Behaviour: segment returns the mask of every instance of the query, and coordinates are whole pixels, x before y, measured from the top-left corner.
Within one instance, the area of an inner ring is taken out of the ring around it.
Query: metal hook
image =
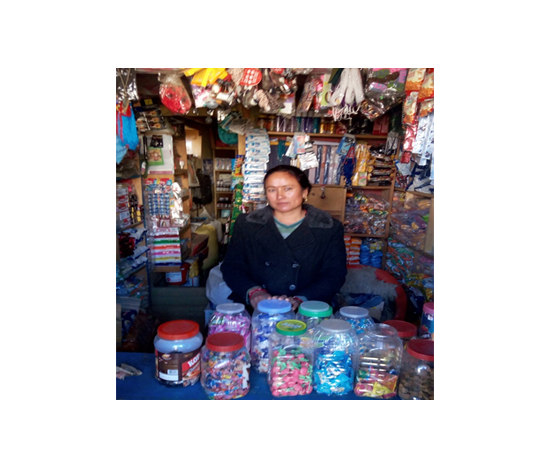
[[[320,198],[322,199],[326,198],[325,189],[325,187],[322,187],[322,192]]]

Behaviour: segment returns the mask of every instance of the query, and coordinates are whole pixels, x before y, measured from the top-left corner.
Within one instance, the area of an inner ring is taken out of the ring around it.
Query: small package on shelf
[[[346,201],[344,225],[346,232],[361,234],[368,234],[372,236],[383,236],[386,231],[386,227],[388,219],[388,213],[389,203],[379,195],[360,190],[356,190],[348,194]]]
[[[424,250],[425,236],[428,223],[429,211],[425,210],[420,210],[418,211],[407,211],[399,213],[396,212],[391,214],[390,221],[390,228],[392,237],[402,241],[409,246],[419,250]]]

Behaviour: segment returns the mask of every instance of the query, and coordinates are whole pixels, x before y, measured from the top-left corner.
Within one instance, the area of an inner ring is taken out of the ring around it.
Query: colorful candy
[[[235,303],[227,303],[225,304],[219,304],[216,308],[211,317],[208,324],[208,335],[223,332],[235,332],[240,334],[244,337],[246,347],[250,352],[251,340],[251,318],[249,313],[245,310],[245,306],[243,304]]]
[[[239,398],[247,394],[250,388],[249,381],[250,356],[245,346],[243,337],[235,332],[220,332],[207,337],[206,343],[201,352],[201,384],[206,394],[209,399],[224,400]]]
[[[369,310],[365,308],[361,307],[353,306],[346,306],[339,309],[335,314],[335,318],[342,319],[350,323],[354,329],[357,335],[361,335],[370,327],[375,324],[374,320],[370,317]]]
[[[357,346],[357,336],[350,323],[340,319],[326,319],[316,327],[312,338],[314,349],[314,388],[316,392],[331,395],[343,395],[349,393],[353,388],[355,375],[354,368]]]
[[[306,395],[312,393],[312,351],[310,347],[302,345],[302,338],[306,332],[306,324],[298,320],[284,320],[277,323],[275,332],[272,333],[269,339],[269,360],[268,383],[273,396],[289,396]]]

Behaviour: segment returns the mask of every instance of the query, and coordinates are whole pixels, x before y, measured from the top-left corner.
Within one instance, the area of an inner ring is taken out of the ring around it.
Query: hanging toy
[[[336,88],[328,98],[329,104],[333,105],[332,112],[333,119],[337,121],[343,118],[349,118],[359,112],[360,104],[364,101],[365,97],[363,92],[361,76],[359,68],[344,68],[341,74],[340,79]]]
[[[173,74],[161,75],[160,80],[161,82],[159,94],[162,102],[171,112],[179,114],[187,114],[191,108],[192,103],[188,93],[180,77],[175,73],[171,73]]]

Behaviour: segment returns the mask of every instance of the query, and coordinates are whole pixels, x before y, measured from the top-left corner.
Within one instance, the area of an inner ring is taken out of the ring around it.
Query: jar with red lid
[[[395,320],[391,319],[393,320],[388,320],[383,323],[391,326],[397,330],[398,337],[402,340],[404,349],[406,348],[410,340],[416,337],[417,333],[417,328],[414,324],[401,320]]]
[[[154,341],[155,353],[155,377],[161,383],[167,386],[175,386],[179,385],[188,386],[198,383],[200,376],[200,348],[203,342],[203,337],[199,330],[199,326],[197,322],[186,320],[172,320],[159,325]]]
[[[244,338],[241,334],[234,332],[220,332],[208,336],[205,345],[201,351],[201,385],[209,399],[220,400],[226,400],[240,398],[244,396],[249,392],[250,386],[249,370],[250,366],[250,355],[246,347]]]
[[[412,400],[434,400],[434,340],[417,339],[410,341],[408,346],[403,355],[401,374],[398,389],[398,394],[401,399]]]

